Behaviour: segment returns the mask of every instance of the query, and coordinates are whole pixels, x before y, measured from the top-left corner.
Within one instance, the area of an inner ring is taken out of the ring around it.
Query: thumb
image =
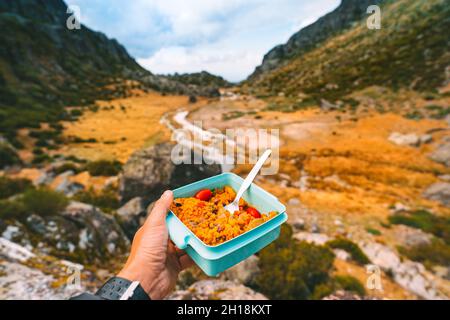
[[[168,190],[163,193],[163,194],[153,207],[146,222],[146,224],[148,224],[153,226],[158,225],[165,223],[165,219],[168,211],[173,200],[173,195],[172,191]]]

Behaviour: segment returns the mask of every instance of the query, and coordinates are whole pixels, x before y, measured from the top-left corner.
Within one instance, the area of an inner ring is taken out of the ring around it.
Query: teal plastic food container
[[[215,276],[257,252],[278,238],[280,231],[280,227],[287,219],[286,208],[276,197],[254,184],[252,184],[243,195],[243,198],[251,205],[263,213],[267,213],[271,211],[276,211],[280,213],[270,220],[243,234],[237,237],[215,246],[210,246],[205,244],[191,231],[184,225],[174,213],[170,211],[166,218],[169,234],[171,239],[177,247],[184,250],[207,275],[211,276]],[[224,173],[182,187],[175,190],[173,190],[174,198],[189,197],[194,196],[196,192],[202,189],[210,189],[221,188],[228,185],[237,191],[244,180],[237,175],[232,173]]]

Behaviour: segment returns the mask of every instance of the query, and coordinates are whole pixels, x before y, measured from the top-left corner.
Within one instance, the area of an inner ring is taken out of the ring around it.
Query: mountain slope
[[[125,95],[127,87],[124,80],[132,80],[133,86],[146,90],[153,89],[163,92],[186,94],[208,95],[215,94],[216,89],[209,87],[205,88],[193,85],[188,86],[165,77],[157,76],[142,68],[116,40],[107,38],[103,33],[93,31],[83,25],[80,30],[69,30],[66,26],[66,21],[69,16],[66,4],[61,0],[2,0],[0,4],[0,44],[0,133],[12,140],[17,129],[23,127],[36,127],[42,122],[54,122],[68,117],[63,107],[75,105],[87,105],[98,99],[121,96]]]
[[[315,22],[296,33],[290,38],[286,44],[276,46],[265,55],[261,66],[257,67],[255,71],[250,77],[250,79],[255,78],[264,73],[279,67],[291,58],[312,49],[316,47],[322,42],[350,27],[363,18],[366,14],[367,7],[371,5],[378,5],[385,0],[343,0],[336,9],[320,18]]]
[[[170,79],[187,85],[208,86],[212,85],[216,87],[220,87],[222,88],[226,87],[230,87],[232,84],[220,76],[217,76],[205,71],[195,73],[190,73],[180,74],[176,73],[172,75],[166,76]]]
[[[92,31],[84,26],[79,30],[70,30],[66,28],[66,5],[61,1],[38,1],[20,0],[18,1],[2,1],[0,5],[0,41],[2,45],[0,49],[0,83],[1,101],[0,126],[5,134],[21,126],[35,126],[42,121],[53,121],[64,116],[62,106],[90,103],[94,98],[107,96],[110,92],[105,92],[102,87],[114,82],[116,78],[126,77],[130,73],[137,72],[146,73],[128,54],[124,48],[114,40],[110,40],[103,34]]]
[[[450,27],[450,8],[444,0],[400,0],[396,1],[385,1],[382,8],[382,30],[368,30],[364,19],[352,27],[330,38],[317,47],[289,58],[279,67],[262,73],[257,77],[251,77],[244,86],[250,88],[253,93],[263,96],[274,96],[281,92],[288,96],[296,97],[301,93],[306,93],[317,99],[323,98],[336,100],[351,92],[373,85],[387,86],[394,89],[403,87],[423,91],[433,91],[447,81],[446,71],[450,63],[449,43],[447,31]]]

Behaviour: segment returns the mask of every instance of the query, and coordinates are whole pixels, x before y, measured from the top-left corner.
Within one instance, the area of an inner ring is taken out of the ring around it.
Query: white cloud
[[[159,50],[151,57],[137,60],[142,66],[155,73],[161,74],[188,73],[203,71],[207,71],[211,73],[220,75],[231,81],[241,81],[245,75],[249,74],[254,70],[255,66],[261,63],[261,55],[257,53],[245,51],[231,51],[223,52],[214,48],[202,47],[187,48],[183,47],[167,47]]]
[[[219,74],[232,81],[243,80],[262,61],[263,55],[275,45],[286,42],[291,35],[302,27],[312,22],[337,6],[341,0],[167,0],[133,0],[124,4],[123,0],[68,0],[72,3],[80,6],[83,19],[91,26],[119,40],[142,65],[154,73],[193,72],[204,70]]]

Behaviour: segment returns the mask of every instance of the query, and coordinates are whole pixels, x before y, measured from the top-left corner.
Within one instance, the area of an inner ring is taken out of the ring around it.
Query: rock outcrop
[[[388,140],[393,143],[402,146],[417,146],[420,144],[420,140],[419,136],[413,133],[409,134],[402,134],[397,132],[393,132],[389,137]]]
[[[70,281],[60,281],[67,280],[76,268],[81,274],[82,266],[66,260],[60,260],[39,254],[32,253],[30,250],[16,243],[10,241],[0,236],[0,300],[37,300],[46,299],[44,300],[66,299],[86,289],[87,288],[82,286],[81,281],[76,285]],[[42,265],[42,269],[38,268]]]
[[[229,269],[228,269],[222,273],[221,277],[225,278],[223,279],[241,283],[245,285],[249,285],[253,283],[260,270],[258,265],[259,259],[257,256],[253,255],[248,258]]]
[[[124,203],[135,197],[142,197],[146,205],[157,199],[164,190],[168,189],[172,189],[221,173],[220,165],[192,164],[183,164],[175,165],[172,160],[171,155],[172,149],[174,145],[169,143],[163,143],[148,148],[137,151],[130,158],[123,168],[123,172],[120,177],[120,189],[121,201]]]
[[[212,280],[202,280],[195,283],[186,290],[176,291],[167,298],[169,300],[268,300],[265,296],[241,284],[232,281]]]
[[[54,283],[56,280],[54,276],[45,274],[41,271],[16,262],[0,261],[0,300],[65,300],[73,296],[82,292],[84,288],[78,288],[67,286],[63,286],[55,288]]]
[[[433,236],[419,229],[406,226],[407,225],[396,225],[393,226],[396,236],[396,240],[401,246],[408,247],[413,247],[425,245],[430,244],[433,238]]]
[[[431,200],[437,201],[441,203],[445,206],[450,207],[450,183],[444,182],[439,182],[433,184],[426,189],[423,194],[424,197]]]
[[[65,234],[78,240],[77,248],[83,251],[86,255],[86,260],[95,260],[104,261],[109,257],[120,255],[128,252],[129,241],[127,239],[121,228],[113,216],[105,214],[99,209],[91,205],[77,202],[71,202],[62,215],[62,218],[72,224]],[[54,239],[60,239],[64,236],[63,231],[60,231],[61,236],[53,236]],[[74,234],[69,231],[76,229]]]
[[[132,240],[136,232],[143,223],[147,214],[147,211],[142,198],[140,197],[135,197],[129,201],[123,206],[117,210],[117,214],[119,218],[119,223],[127,236],[131,240]]]
[[[129,241],[113,216],[105,214],[99,209],[91,205],[77,202],[71,202],[62,214],[51,216],[42,216],[31,214],[22,222],[14,220],[6,221],[0,231],[0,236],[31,249],[35,248],[43,253],[81,263],[97,264],[105,263],[108,259],[118,257],[128,252]]]
[[[351,292],[348,292],[343,290],[339,290],[321,299],[324,300],[379,300],[378,298],[374,298],[372,297],[368,298],[364,297],[360,297],[360,296]]]
[[[439,290],[436,285],[436,277],[426,270],[424,266],[420,263],[407,260],[401,260],[393,250],[388,247],[378,243],[369,242],[359,244],[363,251],[372,262],[372,263],[385,271],[390,272],[393,276],[393,280],[407,290],[425,299],[444,299],[445,297]]]
[[[344,0],[335,10],[322,17],[312,24],[302,29],[291,37],[286,44],[277,46],[267,53],[264,57],[262,65],[258,67],[250,77],[250,79],[256,78],[263,73],[281,66],[283,62],[292,57],[308,51],[327,39],[352,26],[352,24],[361,19],[365,16],[368,6],[380,4],[384,0]]]
[[[299,232],[292,235],[295,239],[300,241],[304,241],[318,245],[323,245],[332,239],[329,236],[325,234],[317,233],[311,232],[313,233],[305,232]]]
[[[435,161],[443,164],[447,166],[448,167],[450,167],[450,137],[447,137],[443,142],[439,144],[439,145],[433,153],[431,153],[430,158]]]

